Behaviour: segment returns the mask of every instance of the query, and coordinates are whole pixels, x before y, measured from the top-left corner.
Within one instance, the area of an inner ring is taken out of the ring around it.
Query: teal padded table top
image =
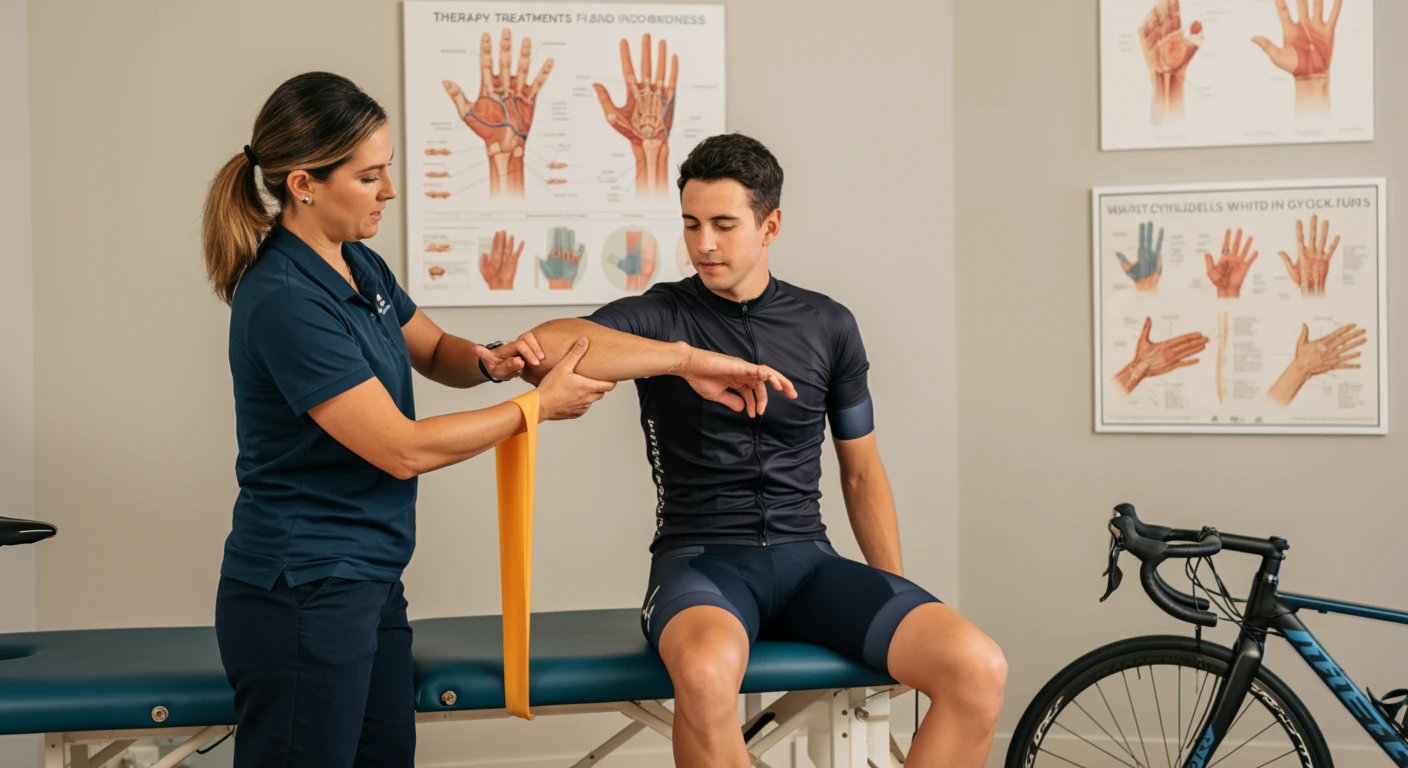
[[[224,675],[213,627],[99,629],[0,634],[0,735],[74,731],[234,724],[233,692]],[[163,722],[153,721],[152,712],[159,705],[169,713]]]
[[[170,627],[77,630],[0,634],[0,735],[235,724],[232,690],[225,679],[213,627]],[[532,706],[605,703],[673,697],[672,688],[662,663],[640,632],[637,608],[537,613],[533,616],[531,631],[530,702]],[[480,616],[413,620],[417,708],[422,712],[503,708],[501,617]],[[770,692],[893,684],[888,677],[819,647],[798,643],[762,642],[753,651],[742,692]],[[455,691],[455,705],[447,706],[440,701],[444,691]],[[164,708],[166,718],[158,723],[151,715],[156,707]]]
[[[589,704],[673,698],[673,690],[666,669],[641,632],[638,608],[551,612],[532,615],[529,706]],[[422,712],[503,708],[501,616],[428,619],[413,622],[418,710]],[[763,641],[754,647],[741,689],[745,693],[892,685],[894,681],[882,674],[818,646],[798,643]],[[455,692],[455,703],[449,707],[440,700],[445,691]]]

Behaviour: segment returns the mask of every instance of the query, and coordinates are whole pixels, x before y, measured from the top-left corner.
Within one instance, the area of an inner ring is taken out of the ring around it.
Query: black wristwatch
[[[480,371],[488,381],[495,383],[503,383],[508,380],[495,378],[488,370],[481,358],[478,362]],[[484,345],[486,349],[493,350],[504,345],[505,341],[497,341]]]

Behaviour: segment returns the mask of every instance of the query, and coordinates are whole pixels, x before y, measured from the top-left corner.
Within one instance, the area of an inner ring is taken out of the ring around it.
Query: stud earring
[[[311,197],[305,196],[306,197],[302,198],[302,202],[306,205],[311,203]]]

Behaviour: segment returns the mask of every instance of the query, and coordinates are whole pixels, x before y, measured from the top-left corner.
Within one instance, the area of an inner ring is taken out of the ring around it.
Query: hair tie
[[[251,147],[246,144],[243,148],[244,153],[247,157],[252,165],[259,165],[259,162]]]

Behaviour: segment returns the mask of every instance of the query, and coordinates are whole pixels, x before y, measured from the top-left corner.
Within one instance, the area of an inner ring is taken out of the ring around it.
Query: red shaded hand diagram
[[[1329,71],[1333,54],[1335,30],[1341,9],[1341,0],[1334,0],[1327,18],[1323,0],[1314,0],[1313,9],[1308,9],[1306,0],[1297,0],[1297,13],[1293,18],[1285,0],[1274,0],[1282,31],[1282,45],[1277,46],[1264,36],[1255,36],[1252,41],[1264,51],[1273,65],[1294,76],[1296,83],[1296,104],[1298,111],[1321,111],[1329,107]]]
[[[490,166],[490,191],[493,196],[522,197],[524,192],[524,156],[534,114],[536,99],[552,69],[553,59],[545,60],[536,78],[530,82],[531,39],[523,38],[516,72],[510,72],[512,48],[511,31],[504,29],[501,37],[498,74],[494,75],[491,36],[485,32],[481,39],[480,64],[481,77],[479,94],[472,104],[459,85],[449,79],[442,83],[463,121],[484,143]]]
[[[641,47],[641,72],[638,80],[632,61],[628,41],[620,40],[620,57],[625,85],[624,104],[617,106],[605,86],[600,83],[593,84],[606,119],[613,128],[630,142],[635,159],[637,196],[659,195],[668,192],[668,139],[673,123],[678,66],[678,55],[670,55],[667,78],[667,46],[664,40],[659,41],[658,57],[652,62],[651,37],[648,33],[643,36]]]
[[[1218,297],[1223,298],[1236,298],[1240,296],[1240,290],[1250,267],[1260,252],[1251,252],[1253,238],[1249,235],[1243,244],[1243,232],[1239,227],[1236,231],[1234,242],[1230,228],[1225,233],[1220,258],[1215,260],[1211,253],[1205,252],[1205,257],[1207,276],[1216,288]]]
[[[1359,369],[1361,364],[1348,362],[1361,356],[1360,352],[1349,353],[1366,342],[1366,330],[1352,323],[1340,327],[1323,337],[1310,341],[1308,327],[1304,323],[1295,348],[1295,357],[1277,381],[1268,392],[1268,397],[1282,406],[1290,404],[1307,381],[1314,376],[1336,370]]]
[[[1294,263],[1284,251],[1279,254],[1291,278],[1300,288],[1303,296],[1323,296],[1331,259],[1341,239],[1338,235],[1326,247],[1329,225],[1328,219],[1320,221],[1317,215],[1312,215],[1310,222],[1310,239],[1305,238],[1302,220],[1296,219],[1296,237],[1298,249],[1298,258]]]
[[[1151,119],[1155,125],[1163,123],[1166,117],[1182,115],[1185,76],[1187,68],[1203,41],[1201,22],[1195,21],[1186,35],[1183,30],[1179,0],[1159,0],[1147,15],[1138,33],[1147,68],[1150,74],[1154,94]]]
[[[1198,364],[1199,360],[1196,356],[1204,350],[1209,341],[1208,337],[1200,332],[1188,333],[1158,342],[1152,341],[1150,337],[1152,326],[1152,318],[1146,318],[1133,358],[1129,364],[1115,375],[1114,380],[1124,394],[1128,395],[1146,378],[1163,375],[1178,369]]]
[[[485,253],[481,247],[480,262],[480,273],[491,290],[511,290],[514,286],[514,279],[517,272],[518,262],[524,243],[520,242],[515,246],[514,237],[502,230],[495,232],[491,248]]]

